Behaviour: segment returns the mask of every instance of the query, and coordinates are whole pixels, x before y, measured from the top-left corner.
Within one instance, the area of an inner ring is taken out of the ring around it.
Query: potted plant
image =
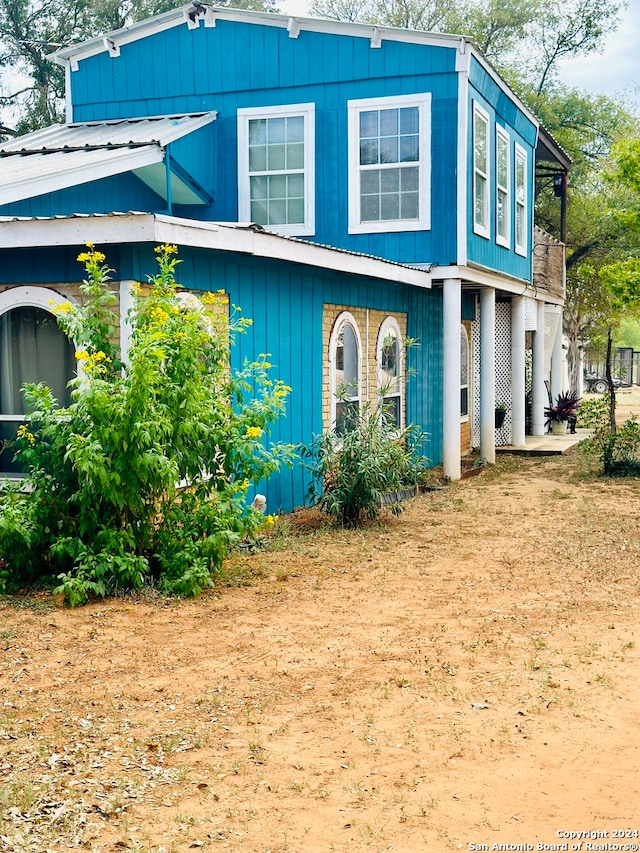
[[[507,408],[506,408],[506,403],[502,402],[495,405],[495,428],[498,429],[502,428],[506,415]]]
[[[546,420],[545,425],[547,429],[556,435],[561,435],[566,433],[566,425],[568,421],[576,416],[580,401],[580,396],[571,392],[563,392],[558,395],[555,405],[551,405],[545,408],[545,414]]]

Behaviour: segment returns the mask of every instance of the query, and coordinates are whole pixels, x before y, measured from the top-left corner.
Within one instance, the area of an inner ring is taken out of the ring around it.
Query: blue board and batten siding
[[[174,209],[177,215],[221,221],[238,221],[237,163],[237,110],[241,108],[306,103],[315,104],[315,155],[316,225],[312,241],[404,262],[450,264],[456,261],[457,78],[454,48],[384,41],[381,48],[372,49],[368,38],[302,31],[294,40],[282,28],[218,20],[215,28],[179,26],[121,46],[121,55],[112,59],[106,52],[79,61],[79,69],[70,73],[73,117],[76,122],[211,110],[219,112],[212,126],[217,149],[216,178],[210,189],[216,201],[206,208]],[[432,229],[388,234],[348,234],[347,107],[348,100],[420,93],[431,93],[431,214]],[[188,139],[181,141],[178,161],[187,169],[216,153]]]
[[[179,284],[191,290],[225,290],[231,299],[253,323],[246,333],[238,335],[232,353],[232,365],[238,369],[246,359],[253,361],[258,353],[269,353],[274,375],[292,388],[285,416],[275,423],[269,440],[297,444],[307,442],[323,429],[322,393],[323,367],[329,355],[324,351],[322,319],[324,303],[364,307],[392,314],[408,314],[408,335],[418,339],[421,346],[409,352],[410,366],[417,372],[408,383],[406,395],[407,421],[418,424],[430,436],[425,451],[434,464],[440,462],[442,374],[441,352],[442,318],[441,293],[289,263],[222,252],[180,248]],[[33,250],[0,250],[0,285],[21,282],[55,286],[63,282],[78,282],[83,271],[75,258],[82,247]],[[116,279],[145,281],[157,266],[152,245],[102,246]],[[258,488],[267,495],[269,511],[288,510],[303,504],[308,481],[298,460],[292,469],[284,469]]]
[[[467,236],[468,261],[491,270],[498,270],[519,279],[530,281],[532,274],[532,252],[529,244],[525,255],[515,253],[515,217],[513,213],[514,198],[515,152],[516,143],[526,152],[528,165],[527,180],[528,217],[527,240],[532,232],[534,183],[533,176],[537,130],[535,125],[477,61],[472,56],[469,78],[467,143],[469,152],[467,181],[472,192],[473,184],[473,104],[478,103],[489,117],[489,134],[491,174],[494,179],[490,181],[489,217],[490,233],[488,238],[474,233],[473,224],[474,211],[472,202],[468,207]],[[496,126],[503,128],[508,134],[510,142],[510,173],[511,177],[510,232],[509,248],[499,245],[496,239],[496,195],[495,164]]]

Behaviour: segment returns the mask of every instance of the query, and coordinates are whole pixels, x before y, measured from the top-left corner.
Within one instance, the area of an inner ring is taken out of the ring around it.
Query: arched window
[[[359,331],[355,320],[349,312],[344,312],[337,319],[331,336],[329,353],[331,386],[331,423],[338,434],[346,433],[355,422],[359,414],[361,397],[361,345]]]
[[[467,331],[464,325],[461,325],[460,338],[460,412],[462,420],[467,420],[469,416],[469,376],[470,360],[469,341]]]
[[[381,325],[379,333],[376,352],[378,372],[378,393],[383,404],[385,416],[388,422],[399,429],[402,425],[402,408],[401,389],[403,364],[402,363],[403,350],[401,333],[397,321],[392,317],[387,317]]]
[[[59,303],[63,301],[57,293],[43,288],[31,288],[19,287],[0,294],[0,440],[2,448],[15,437],[16,430],[28,414],[21,389],[24,383],[43,383],[49,387],[61,406],[66,406],[70,401],[70,391],[66,385],[76,372],[75,348],[59,327],[48,300]],[[0,471],[9,474],[21,473],[20,465],[12,460],[13,450],[8,446],[0,455]]]

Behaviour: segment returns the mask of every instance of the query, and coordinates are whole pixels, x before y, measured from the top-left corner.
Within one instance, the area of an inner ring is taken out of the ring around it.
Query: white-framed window
[[[462,324],[460,328],[460,409],[461,421],[467,421],[469,418],[469,387],[470,365],[470,348],[468,335],[465,326]]]
[[[238,207],[240,220],[254,222],[284,235],[301,236],[315,234],[315,213],[314,176],[315,104],[307,103],[272,107],[238,109]]]
[[[348,312],[343,312],[337,317],[329,342],[330,387],[331,393],[331,424],[336,433],[340,435],[348,431],[355,422],[360,412],[361,394],[361,356],[362,350],[360,334],[354,316]]]
[[[496,209],[495,213],[496,221],[496,243],[508,248],[510,244],[510,226],[511,222],[510,209],[510,137],[503,128],[496,124]]]
[[[523,255],[527,254],[528,209],[527,186],[527,152],[516,143],[515,148],[515,249],[517,253]]]
[[[384,414],[387,422],[401,430],[403,422],[402,399],[403,351],[403,342],[399,326],[395,318],[388,316],[381,325],[378,336],[376,355],[377,356],[378,392],[384,408]]]
[[[349,223],[349,233],[370,233],[421,230],[430,228],[430,115],[431,97],[429,93],[348,101]]]
[[[490,154],[489,115],[480,105],[474,102],[473,107],[473,181],[474,233],[487,238],[490,238],[489,206],[490,202]]]
[[[10,476],[19,476],[23,473],[19,461],[13,461],[13,451],[10,446],[15,436],[17,428],[29,418],[21,388],[25,382],[43,383],[49,387],[61,406],[71,403],[70,390],[66,385],[76,374],[75,346],[58,326],[53,308],[66,301],[58,293],[47,288],[20,286],[0,293],[0,448],[0,473]]]

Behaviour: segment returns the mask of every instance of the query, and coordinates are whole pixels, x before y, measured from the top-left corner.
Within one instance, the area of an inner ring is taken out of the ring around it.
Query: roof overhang
[[[83,246],[88,241],[100,246],[140,243],[162,244],[167,243],[185,247],[231,252],[314,267],[330,271],[356,275],[427,289],[431,287],[432,274],[428,271],[369,256],[323,246],[298,239],[277,235],[250,224],[202,222],[165,215],[133,212],[125,213],[78,215],[44,218],[0,218],[0,245],[4,250],[9,249],[64,246]]]
[[[433,267],[431,273],[434,286],[438,286],[446,279],[460,279],[464,290],[477,290],[487,287],[492,288],[499,294],[510,296],[524,296],[551,304],[563,305],[564,301],[561,297],[535,286],[531,282],[470,264],[441,267]]]
[[[172,202],[179,204],[206,204],[211,200],[207,193],[167,155],[167,145],[211,123],[217,116],[216,111],[190,115],[153,117],[79,124],[55,125],[11,140],[0,145],[0,206],[128,172],[132,172],[165,200],[170,192],[166,186],[169,179]]]

